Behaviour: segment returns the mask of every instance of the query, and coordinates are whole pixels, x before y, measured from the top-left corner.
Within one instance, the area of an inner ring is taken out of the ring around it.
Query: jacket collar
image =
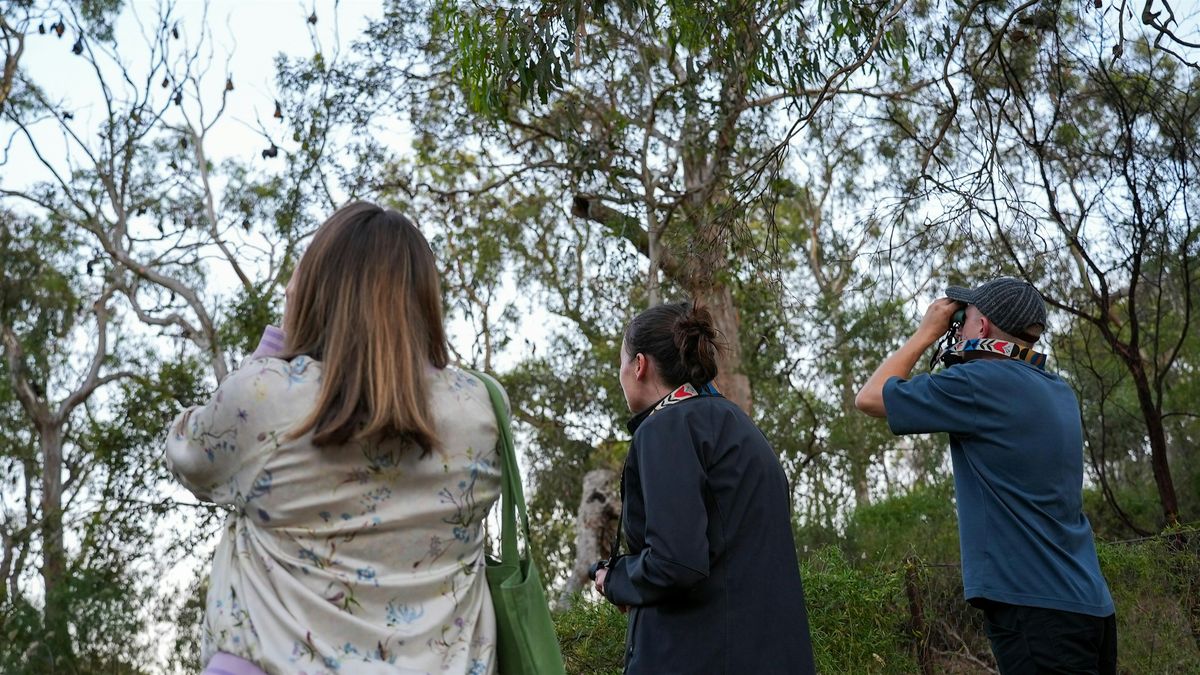
[[[702,397],[715,396],[722,396],[713,383],[709,382],[698,389],[689,383],[683,384],[652,405],[635,415],[626,423],[631,435],[650,416],[666,407],[680,403],[684,401]]]

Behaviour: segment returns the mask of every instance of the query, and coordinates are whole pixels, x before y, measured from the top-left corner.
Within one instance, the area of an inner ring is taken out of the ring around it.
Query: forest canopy
[[[616,370],[625,322],[650,304],[691,298],[709,308],[727,344],[717,385],[763,429],[790,478],[795,538],[811,593],[830,600],[814,617],[814,643],[857,640],[884,665],[843,652],[819,653],[825,672],[910,672],[917,667],[989,668],[986,645],[949,579],[924,563],[955,565],[959,556],[944,437],[898,437],[854,409],[854,393],[944,288],[1011,274],[1039,288],[1051,311],[1043,348],[1079,397],[1085,440],[1085,510],[1100,540],[1115,542],[1101,552],[1117,598],[1154,597],[1121,627],[1137,672],[1174,672],[1200,654],[1196,524],[1200,519],[1200,189],[1200,16],[1184,3],[1030,0],[864,2],[575,0],[381,2],[273,10],[308,42],[268,46],[257,79],[234,72],[225,18],[170,2],[0,1],[0,140],[0,672],[195,672],[207,556],[225,513],[175,487],[161,460],[166,425],[181,407],[204,401],[281,317],[285,287],[316,226],[348,200],[370,199],[410,214],[436,249],[454,361],[498,374],[512,401],[539,561],[561,612],[559,631],[575,673],[617,668],[580,631],[621,639],[621,617],[593,604],[582,574],[615,524],[614,511],[583,519],[580,506],[592,489],[611,495],[630,439]],[[1180,639],[1158,654],[1133,642],[1156,626]],[[836,637],[840,624],[859,626],[858,636]]]

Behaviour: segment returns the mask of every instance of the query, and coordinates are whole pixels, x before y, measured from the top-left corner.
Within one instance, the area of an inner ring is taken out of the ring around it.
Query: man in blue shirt
[[[1116,629],[1113,603],[1098,563],[1090,524],[1082,512],[1083,442],[1078,401],[1067,383],[1045,370],[1046,356],[1031,349],[1045,328],[1046,310],[1040,294],[1027,282],[1003,276],[973,289],[954,287],[929,307],[917,331],[873,373],[856,398],[856,406],[870,416],[885,417],[894,434],[948,432],[955,480],[965,598],[984,611],[986,630],[1002,675],[1053,673],[1116,674]],[[943,354],[946,370],[908,379],[920,356],[950,328],[953,316],[965,306],[957,343]]]

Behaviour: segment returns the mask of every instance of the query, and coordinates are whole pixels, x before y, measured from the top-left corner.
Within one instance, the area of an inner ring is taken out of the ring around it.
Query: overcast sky
[[[261,149],[264,141],[257,129],[257,119],[270,122],[275,98],[274,60],[277,55],[306,56],[313,54],[311,28],[326,51],[333,51],[339,33],[346,47],[366,26],[367,16],[379,16],[382,3],[370,0],[306,3],[289,0],[182,0],[176,7],[181,44],[186,48],[201,42],[206,9],[211,36],[204,45],[212,49],[211,65],[204,82],[214,90],[209,104],[217,100],[227,73],[231,74],[236,87],[222,121],[214,128],[206,146],[214,163],[233,156],[251,160]],[[73,127],[81,133],[95,128],[96,116],[102,114],[102,101],[88,62],[70,51],[78,35],[67,16],[68,29],[60,39],[51,30],[43,35],[31,29],[21,63],[22,69],[54,99],[59,99],[75,116]],[[152,28],[156,21],[158,1],[129,0],[116,25],[118,55],[135,75],[146,73],[148,51],[139,21]],[[13,144],[11,162],[0,175],[0,183],[9,184],[44,177],[22,144]],[[314,11],[318,19],[314,27],[305,20]],[[162,89],[161,96],[170,96],[170,90]]]

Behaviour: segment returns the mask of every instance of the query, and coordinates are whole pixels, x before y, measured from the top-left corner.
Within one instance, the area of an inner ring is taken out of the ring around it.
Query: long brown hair
[[[417,228],[399,212],[360,200],[342,207],[320,226],[299,265],[284,327],[286,334],[285,359],[304,354],[323,362],[322,384],[315,410],[291,435],[294,439],[312,430],[316,446],[403,436],[419,444],[426,454],[439,445],[429,406],[427,368],[444,368],[449,362],[437,268],[430,245]]]

